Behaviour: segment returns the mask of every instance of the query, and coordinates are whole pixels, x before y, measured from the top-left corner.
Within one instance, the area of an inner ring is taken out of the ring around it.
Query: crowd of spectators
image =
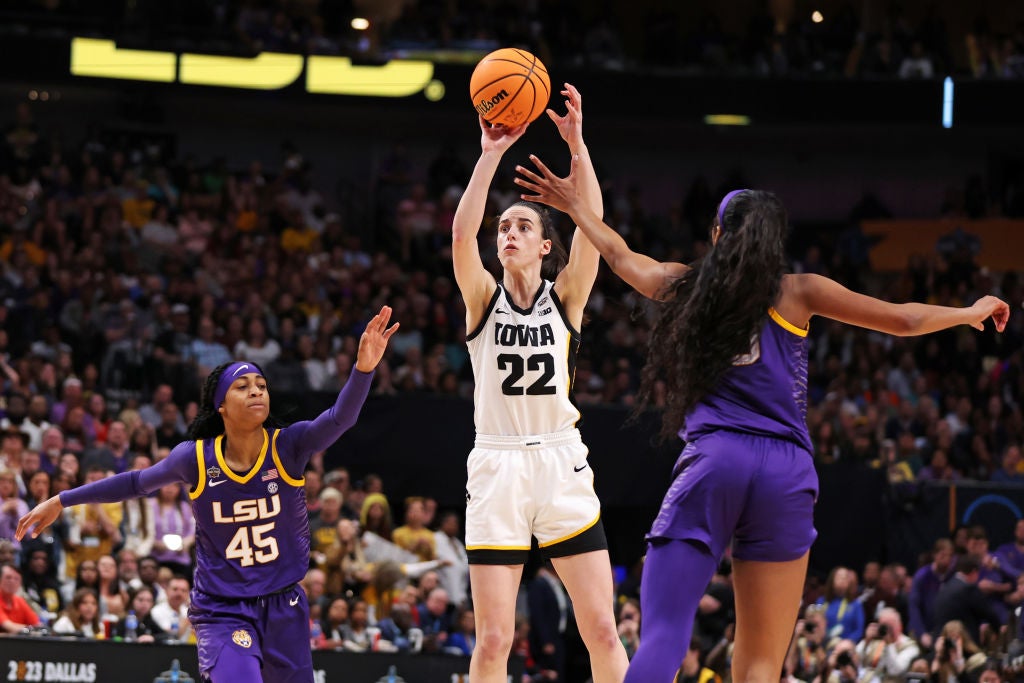
[[[101,11],[82,0],[24,0],[8,4],[12,20],[47,26],[87,22],[131,40],[218,52],[256,53],[263,50],[383,58],[408,54],[479,55],[500,47],[519,46],[532,50],[549,65],[591,67],[616,70],[666,68],[713,74],[926,78],[954,73],[984,78],[1024,78],[1024,15],[993,20],[981,10],[969,24],[949,26],[936,3],[843,3],[822,12],[791,0],[774,0],[739,15],[734,7],[705,2],[684,9],[672,1],[646,3],[642,12],[629,3],[541,2],[536,3],[364,0],[337,3],[318,0],[220,0],[209,2],[111,4]],[[365,31],[351,28],[353,16],[370,20]]]
[[[3,605],[21,591],[30,600],[0,626],[11,632],[40,618],[87,635],[99,632],[103,615],[137,614],[136,638],[189,639],[184,610],[195,530],[179,487],[168,487],[149,500],[72,508],[51,532],[24,546],[13,541],[13,526],[29,506],[61,490],[123,470],[150,466],[182,440],[207,370],[235,356],[256,360],[267,370],[276,393],[337,392],[351,371],[358,336],[369,313],[389,304],[401,326],[377,372],[373,392],[383,396],[414,393],[470,397],[473,385],[465,347],[465,311],[453,285],[449,249],[451,217],[469,170],[451,148],[420,169],[397,147],[376,176],[375,241],[369,246],[331,210],[300,150],[284,145],[277,169],[254,162],[239,168],[222,159],[171,158],[157,146],[133,146],[92,134],[78,144],[43,134],[23,104],[4,136],[0,174],[0,523]],[[824,321],[811,325],[808,420],[818,461],[884,469],[893,483],[966,479],[1023,483],[1022,316],[1012,316],[1003,335],[958,328],[919,339],[890,337]],[[458,514],[437,514],[426,491],[400,504],[387,498],[386,479],[367,475],[357,486],[344,469],[326,468],[318,457],[306,477],[314,550],[306,588],[319,629],[313,647],[449,651],[472,649],[473,637]],[[999,617],[983,635],[962,615],[920,626],[911,607],[916,567],[865,568],[863,580],[836,570],[827,582],[825,611],[806,611],[789,672],[803,681],[845,679],[844,665],[876,670],[901,635],[892,607],[922,654],[936,653],[923,665],[910,656],[904,670],[940,665],[956,678],[960,655],[942,655],[938,632],[965,652],[1010,653],[1020,601],[1017,555],[993,565],[972,530],[958,544],[957,582],[977,586]],[[792,263],[794,271],[822,273],[890,300],[963,305],[992,292],[1019,311],[1024,299],[1019,272],[993,273],[975,263],[976,241],[960,233],[949,234],[895,275],[872,272],[863,235],[855,227],[812,245]],[[653,310],[603,269],[592,299],[575,380],[579,403],[633,405]],[[634,193],[607,187],[608,219],[638,247],[671,259],[700,256],[718,192],[698,181],[673,216],[651,216]],[[730,619],[727,563],[702,602],[700,634],[683,665],[686,678],[727,670]],[[516,650],[528,656],[535,674],[560,668],[543,638],[565,638],[571,624],[531,623],[530,603],[561,590],[553,573],[541,570],[526,591]],[[620,583],[620,632],[632,650],[640,635],[635,576]],[[507,176],[493,184],[488,216],[519,194]],[[863,632],[834,630],[853,604],[864,603]],[[496,263],[486,230],[480,249],[490,267]],[[901,613],[898,599],[873,600],[886,590],[909,603]],[[960,620],[970,638],[945,625]],[[1024,552],[1024,528],[1018,526],[1018,552]],[[977,570],[1005,574],[977,579]],[[392,521],[402,507],[404,526]]]

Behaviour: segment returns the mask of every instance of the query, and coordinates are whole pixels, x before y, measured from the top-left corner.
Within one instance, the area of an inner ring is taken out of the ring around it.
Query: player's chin
[[[247,409],[247,413],[253,421],[258,421],[261,425],[269,416],[269,408],[263,404],[259,406],[252,406]]]

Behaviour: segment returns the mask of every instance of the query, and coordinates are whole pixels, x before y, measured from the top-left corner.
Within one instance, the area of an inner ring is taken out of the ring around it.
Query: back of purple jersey
[[[223,436],[198,442],[196,448],[200,480],[190,495],[197,524],[195,588],[205,593],[228,598],[250,598],[272,593],[302,580],[309,565],[310,533],[302,479],[293,479],[282,465],[282,459],[290,463],[295,460],[277,453],[280,429],[268,434],[264,429],[264,445],[252,469],[242,475],[233,471],[225,463],[223,452]]]
[[[703,434],[720,429],[786,439],[812,451],[806,420],[807,380],[807,330],[798,328],[784,319],[771,308],[758,338],[753,341],[750,353],[736,359],[714,389],[702,398],[686,418],[686,425],[680,436],[687,442]]]

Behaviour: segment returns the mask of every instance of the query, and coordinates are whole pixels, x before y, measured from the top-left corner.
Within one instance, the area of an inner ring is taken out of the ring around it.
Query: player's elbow
[[[923,323],[923,316],[909,307],[903,306],[896,317],[894,324],[894,328],[893,333],[899,336],[913,336],[919,334]]]
[[[454,220],[452,226],[452,238],[454,243],[467,242],[471,241],[475,243],[479,230],[478,226],[471,226],[464,221]]]

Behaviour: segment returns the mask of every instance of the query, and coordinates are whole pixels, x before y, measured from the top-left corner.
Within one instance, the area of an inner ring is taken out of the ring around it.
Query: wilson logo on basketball
[[[474,107],[481,115],[485,114],[509,96],[506,90],[502,89],[493,97],[489,100],[483,99]]]

